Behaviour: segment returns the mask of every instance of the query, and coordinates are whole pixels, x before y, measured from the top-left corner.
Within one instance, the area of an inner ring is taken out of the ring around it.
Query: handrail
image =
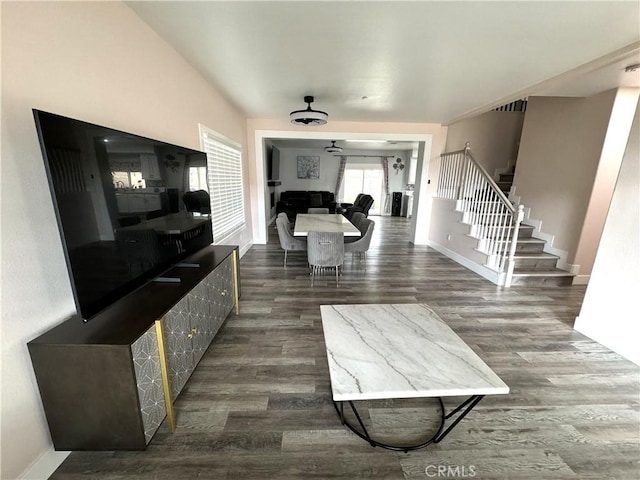
[[[504,274],[504,286],[509,288],[513,275],[519,230],[524,214],[523,205],[514,206],[483,166],[478,163],[471,153],[469,141],[463,150],[443,153],[437,193],[438,197],[456,201],[456,210],[463,212],[462,221],[470,225],[470,234],[478,239],[478,248],[488,256],[486,266]]]
[[[497,184],[494,179],[490,176],[486,170],[481,164],[477,162],[471,153],[470,148],[470,143],[466,141],[465,148],[463,151],[473,162],[483,175],[494,191],[506,206],[510,209],[512,213],[516,214],[516,208],[507,197]]]

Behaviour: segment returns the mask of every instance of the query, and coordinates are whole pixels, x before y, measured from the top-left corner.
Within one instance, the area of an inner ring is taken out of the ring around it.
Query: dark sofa
[[[284,211],[292,221],[298,213],[307,213],[308,208],[320,207],[324,208],[328,208],[335,214],[335,197],[332,192],[324,191],[285,191],[280,194],[280,199],[276,205],[276,215]]]

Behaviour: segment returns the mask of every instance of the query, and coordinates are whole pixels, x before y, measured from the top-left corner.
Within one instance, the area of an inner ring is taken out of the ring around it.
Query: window
[[[345,202],[353,202],[359,193],[367,193],[373,197],[374,203],[369,212],[370,215],[381,215],[381,199],[383,199],[383,173],[381,165],[367,164],[355,164],[353,165],[347,165],[345,169],[344,181],[341,187],[343,192],[342,196]]]
[[[142,177],[142,173],[138,171],[112,171],[112,179],[113,183],[116,188],[129,188],[133,187],[138,188],[146,188],[146,181]]]
[[[109,154],[109,167],[111,172],[113,184],[115,188],[146,188],[146,183],[144,177],[143,179],[140,157],[136,155]]]
[[[203,149],[207,155],[207,176],[208,190],[210,194],[214,242],[217,243],[244,228],[245,222],[241,148],[233,142],[224,138],[200,124],[201,141]]]
[[[209,189],[207,179],[207,166],[201,167],[189,167],[189,191],[204,190],[208,191]]]

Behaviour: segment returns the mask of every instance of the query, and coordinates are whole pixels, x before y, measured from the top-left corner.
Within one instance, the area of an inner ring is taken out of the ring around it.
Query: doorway
[[[254,163],[248,167],[255,177],[251,178],[248,185],[251,205],[253,244],[266,244],[268,237],[268,226],[272,219],[272,211],[268,208],[269,200],[267,180],[267,162],[265,141],[269,139],[306,140],[322,140],[325,146],[328,138],[336,140],[381,142],[385,141],[404,142],[417,142],[420,147],[417,161],[419,166],[419,173],[428,171],[433,139],[434,135],[441,141],[442,128],[438,126],[421,133],[363,133],[327,131],[293,130],[275,130],[255,129],[253,134],[255,138],[253,159]],[[426,244],[426,236],[429,228],[415,228],[419,220],[423,220],[424,224],[428,225],[428,212],[426,208],[420,208],[420,187],[415,191],[416,201],[412,218],[412,240],[421,245]],[[426,189],[427,181],[425,172],[424,182],[420,184]],[[251,159],[251,151],[247,157]],[[339,194],[335,196],[344,199]]]
[[[375,201],[369,211],[369,215],[381,215],[384,207],[383,178],[383,172],[381,164],[359,164],[349,165],[348,163],[345,169],[341,195],[345,202],[353,203],[356,197],[360,193],[365,193],[371,195]]]

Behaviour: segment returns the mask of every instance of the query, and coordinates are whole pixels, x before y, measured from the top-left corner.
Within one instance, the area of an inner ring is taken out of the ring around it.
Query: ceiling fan
[[[326,124],[328,119],[328,115],[326,112],[312,109],[310,104],[314,102],[314,96],[305,96],[303,101],[307,103],[307,108],[303,110],[298,110],[290,112],[290,119],[291,123],[301,125],[310,126],[317,126]]]
[[[328,153],[341,153],[343,149],[340,147],[335,145],[336,141],[332,140],[330,146],[324,147],[324,150]]]

